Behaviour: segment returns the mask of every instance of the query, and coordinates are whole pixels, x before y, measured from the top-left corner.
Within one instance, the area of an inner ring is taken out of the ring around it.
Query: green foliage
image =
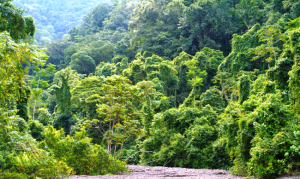
[[[35,21],[37,30],[35,37],[38,43],[42,45],[54,40],[60,39],[64,35],[73,27],[78,25],[82,22],[82,18],[100,1],[91,0],[87,1],[76,0],[78,1],[56,0],[50,1],[21,0],[13,0],[13,4],[20,6],[27,10],[27,14],[33,17]],[[33,25],[33,18],[24,20],[32,23]],[[110,1],[103,0],[99,2],[101,3],[108,2],[109,4]],[[32,26],[27,27],[27,31],[32,29]],[[17,14],[21,13],[22,11],[18,12],[17,10]],[[18,20],[13,22],[19,22]],[[35,35],[33,33],[31,36]]]
[[[288,127],[290,121],[295,121],[292,111],[282,101],[280,94],[267,94],[259,97],[251,96],[241,106],[237,104],[235,105],[227,106],[225,113],[221,115],[222,136],[226,138],[227,147],[227,151],[235,158],[232,170],[235,174],[243,174],[248,173],[249,176],[254,176],[258,178],[272,178],[284,172],[288,165],[289,157],[284,157],[286,152],[288,151],[291,146],[290,139],[288,136],[290,136],[291,128]]]
[[[263,57],[268,64],[268,65],[270,69],[270,65],[274,60],[275,64],[278,57],[277,58],[279,51],[280,53],[280,48],[278,47],[278,43],[282,40],[284,40],[285,36],[281,31],[279,26],[278,25],[274,25],[272,26],[268,26],[264,27],[258,31],[259,41],[263,43],[259,46],[258,46],[253,50],[255,55],[254,60],[256,60],[262,57]]]
[[[237,4],[236,5],[236,9],[237,13],[241,19],[242,19],[248,30],[257,23],[261,22],[264,14],[263,9],[263,1],[261,0],[242,0]]]
[[[18,41],[22,39],[24,40],[28,38],[33,37],[35,33],[35,29],[34,20],[32,17],[23,17],[24,10],[21,9],[17,7],[12,4],[11,0],[0,1],[1,14],[0,12],[0,32],[7,31],[10,35],[13,40],[18,42]]]
[[[89,56],[88,56],[86,52],[77,52],[71,56],[71,60],[70,67],[78,72],[78,73],[83,74],[89,75],[89,74],[94,72],[95,70],[95,61]]]
[[[71,103],[71,89],[75,87],[75,86],[79,81],[79,77],[77,73],[69,68],[66,68],[66,69],[56,72],[54,77],[53,84],[50,89],[50,90],[55,96],[57,104],[57,110],[61,112],[61,113],[65,113],[69,110]]]
[[[72,108],[77,110],[75,111],[80,112],[81,112],[82,118],[89,119],[93,119],[97,118],[97,114],[96,110],[97,106],[96,105],[99,101],[98,96],[103,94],[102,84],[103,80],[96,77],[88,77],[79,82],[71,92],[71,98]]]
[[[141,162],[151,165],[161,165],[200,168],[224,168],[228,167],[229,158],[225,153],[224,148],[213,147],[213,142],[217,139],[218,135],[215,126],[218,119],[217,113],[208,105],[201,110],[201,111],[195,108],[190,108],[170,109],[162,113],[156,114],[153,121],[149,137],[143,141],[141,151],[148,151],[141,154]],[[217,159],[221,163],[214,163]],[[149,151],[153,153],[149,153]]]
[[[223,53],[221,51],[212,49],[205,47],[204,48],[200,50],[202,51],[196,53],[193,59],[197,61],[198,61],[197,67],[202,70],[205,70],[207,73],[207,77],[206,77],[204,82],[205,90],[209,87],[213,85],[212,82],[213,77],[216,75],[218,68],[218,67],[224,59]]]
[[[221,91],[215,87],[211,87],[210,89],[206,90],[207,91],[200,96],[200,101],[201,107],[203,107],[207,105],[210,105],[214,110],[218,112],[222,112],[225,107],[225,102],[223,98],[223,95]]]
[[[270,69],[267,73],[268,77],[273,81],[275,81],[276,85],[276,88],[279,89],[283,90],[287,90],[288,86],[289,76],[288,74],[289,72],[292,68],[294,61],[291,59],[286,58],[282,58],[278,60],[276,66]]]
[[[139,102],[139,94],[138,89],[129,85],[130,82],[127,78],[120,76],[115,75],[110,77],[106,78],[105,82],[103,85],[103,91],[107,92],[98,97],[101,103],[97,105],[97,112],[99,113],[99,117],[103,118],[103,123],[108,125],[109,129],[105,132],[104,136],[107,141],[107,150],[108,154],[113,153],[115,158],[117,156],[117,148],[120,143],[121,147],[118,157],[119,159],[122,152],[123,146],[130,136],[137,136],[141,135],[140,124],[142,116],[134,104]],[[112,146],[114,146],[114,152],[111,151],[113,150]]]
[[[39,123],[41,122],[35,121],[30,121],[29,126],[30,133],[32,137],[36,139],[38,141],[40,141],[44,139],[44,134],[43,136],[44,128],[43,124]]]
[[[15,177],[28,178],[41,177],[39,178],[62,177],[71,175],[71,170],[64,162],[58,161],[48,153],[40,149],[38,149],[36,143],[31,136],[27,134],[27,123],[16,115],[16,109],[13,102],[18,102],[20,99],[23,104],[24,100],[23,91],[27,88],[22,88],[24,84],[23,80],[26,72],[22,69],[22,64],[30,65],[30,63],[35,63],[39,65],[43,64],[45,54],[43,54],[41,50],[23,43],[19,44],[14,43],[8,35],[7,33],[1,33],[1,55],[1,64],[7,67],[1,70],[1,100],[0,107],[1,105],[0,127],[1,131],[0,146],[1,170],[0,174],[1,178],[11,178]],[[35,127],[29,126],[30,129]],[[11,49],[9,53],[8,49]]]
[[[113,72],[116,71],[116,65],[109,63],[105,63],[103,62],[99,64],[96,69],[96,72],[95,72],[97,76],[103,76],[108,77],[106,76],[111,76],[116,73]]]
[[[239,80],[239,101],[241,105],[249,96],[250,90],[250,81],[249,77],[245,75],[245,76],[240,77]]]
[[[74,171],[78,174],[94,175],[103,174],[119,174],[127,171],[124,163],[168,166],[174,167],[231,169],[233,174],[259,178],[274,178],[280,175],[296,173],[300,170],[299,133],[299,36],[299,19],[289,20],[297,17],[298,2],[291,0],[280,1],[242,0],[154,0],[126,0],[109,5],[103,4],[97,6],[85,16],[81,25],[74,28],[62,39],[48,45],[49,62],[45,63],[47,57],[42,49],[23,43],[15,43],[30,40],[25,38],[17,24],[12,31],[0,33],[0,92],[0,178],[51,178],[68,177]],[[12,7],[11,12],[17,17],[23,14],[8,1],[2,1],[1,23],[6,22],[8,17],[2,18],[2,14],[10,12],[7,6]],[[8,35],[8,33],[20,36],[14,42]],[[33,26],[26,26],[26,33],[34,30]],[[6,25],[16,24],[12,17]],[[23,18],[29,24],[34,22],[31,18]],[[44,32],[55,31],[50,25]],[[83,6],[79,3],[80,8],[89,7],[89,1]],[[40,6],[44,10],[49,7]]]
[[[45,126],[49,125],[47,124],[52,124],[53,122],[52,116],[51,115],[48,110],[48,109],[43,108],[39,108],[37,112],[37,121],[38,121],[44,125]]]
[[[290,78],[289,81],[289,88],[291,92],[291,99],[293,100],[292,104],[294,107],[295,112],[299,113],[299,104],[300,100],[299,86],[299,70],[300,72],[299,63],[299,57],[300,51],[299,46],[300,34],[299,30],[297,31],[292,32],[290,39],[291,42],[292,52],[294,56],[294,64],[291,71],[289,73]]]
[[[291,112],[289,108],[279,103],[282,101],[277,101],[278,97],[275,95],[267,96],[266,102],[270,103],[264,103],[255,110],[251,117],[258,123],[254,123],[254,128],[256,132],[256,136],[252,139],[253,145],[250,151],[251,155],[251,158],[248,164],[249,170],[249,175],[253,175],[259,178],[272,178],[277,175],[284,172],[284,171],[287,166],[287,158],[280,156],[283,156],[290,146],[289,140],[289,132],[282,127],[287,125],[287,119],[293,121],[293,117]],[[266,112],[271,115],[266,116],[264,115]],[[274,111],[274,113],[270,113],[269,111]]]
[[[45,137],[44,141],[40,143],[40,146],[44,148],[50,152],[54,154],[55,157],[61,160],[66,162],[69,166],[73,168],[76,174],[97,175],[101,175],[109,173],[114,174],[121,173],[127,171],[125,164],[126,163],[116,160],[104,150],[101,146],[92,144],[90,138],[86,137],[86,132],[83,130],[75,133],[74,137],[69,136],[65,137],[63,130],[56,131],[52,126],[48,126],[44,133]]]
[[[65,162],[58,161],[52,157],[46,152],[40,149],[35,149],[34,152],[21,152],[16,156],[10,155],[6,152],[1,152],[0,155],[6,165],[6,172],[0,172],[0,177],[4,179],[22,178],[26,179],[40,178],[49,178],[54,177],[61,178],[68,177],[72,173],[72,169],[67,166]]]
[[[106,6],[108,5],[101,4],[96,7],[91,10],[93,11],[91,11],[84,17],[83,21],[85,26],[89,27],[92,32],[96,32],[97,30],[102,28],[103,26],[103,24],[102,24],[106,17],[107,19],[108,15],[109,11],[110,13],[110,7]]]
[[[52,93],[55,97],[56,101],[56,105],[55,110],[57,114],[54,121],[54,126],[57,128],[64,128],[67,134],[68,132],[69,134],[71,125],[73,125],[75,121],[72,118],[72,116],[70,112],[71,108],[71,91],[79,81],[79,77],[77,73],[69,68],[67,68],[60,71],[56,72],[54,78],[52,86],[49,89],[50,93]]]

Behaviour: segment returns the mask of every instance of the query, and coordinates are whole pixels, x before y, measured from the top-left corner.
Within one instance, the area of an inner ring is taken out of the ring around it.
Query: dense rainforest
[[[36,44],[43,45],[50,42],[52,40],[56,40],[60,39],[64,35],[73,27],[78,25],[82,23],[82,19],[98,2],[105,3],[111,3],[111,0],[85,0],[87,1],[79,0],[74,0],[70,1],[66,0],[50,0],[46,1],[42,0],[13,0],[12,3],[19,7],[21,7],[25,10],[25,15],[31,15],[35,20],[36,33],[35,33],[34,37]]]
[[[228,169],[235,175],[258,178],[275,178],[281,175],[299,174],[300,165],[300,1],[296,0],[122,0],[98,4],[94,1],[71,0],[62,1],[0,0],[0,178],[8,179],[17,178],[64,178],[74,174],[95,175],[127,173],[126,164],[195,168]],[[18,5],[31,6],[27,12]],[[81,20],[81,13],[86,13],[82,19],[82,23],[77,25]],[[33,44],[44,45],[39,47]]]

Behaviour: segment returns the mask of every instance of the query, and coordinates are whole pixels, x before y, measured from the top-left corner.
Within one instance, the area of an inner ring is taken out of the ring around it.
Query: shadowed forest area
[[[233,175],[251,178],[271,179],[284,175],[299,175],[300,164],[300,0],[114,0],[110,1],[82,0],[0,0],[0,179],[38,179],[67,178],[73,175],[109,175],[130,172],[126,165],[139,165],[177,167],[196,169],[216,169],[229,170]]]

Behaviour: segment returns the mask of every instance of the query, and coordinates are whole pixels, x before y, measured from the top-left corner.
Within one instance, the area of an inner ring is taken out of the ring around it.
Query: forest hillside
[[[101,3],[113,3],[109,0],[74,0],[70,1],[66,0],[47,0],[49,1],[41,0],[13,0],[12,3],[26,11],[24,14],[34,17],[36,28],[35,39],[37,44],[42,45],[46,44],[53,40],[57,40],[63,37],[63,35],[67,34],[69,30],[83,22],[83,17],[95,6]]]
[[[128,171],[125,164],[156,166],[181,167],[199,169],[227,169],[234,175],[257,178],[275,178],[282,175],[298,174],[300,168],[300,1],[296,0],[119,0],[112,3],[90,4],[77,0],[65,2],[68,8],[60,9],[62,1],[48,1],[51,5],[45,5],[46,9],[36,8],[37,14],[43,14],[43,10],[50,9],[55,16],[26,16],[24,10],[9,0],[0,0],[0,178],[8,179],[13,178],[64,178],[74,174],[89,175],[119,174]],[[82,14],[92,7],[84,16],[82,23],[74,27],[80,20],[80,15],[72,21],[68,20],[78,13]],[[50,35],[39,35],[47,26],[52,26]],[[43,44],[43,48],[34,45],[34,39]],[[42,37],[50,38],[42,43]],[[23,5],[31,2],[23,0]],[[36,1],[43,4],[47,1]]]

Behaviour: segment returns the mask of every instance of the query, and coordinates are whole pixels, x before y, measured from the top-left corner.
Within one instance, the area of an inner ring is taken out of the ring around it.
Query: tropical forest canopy
[[[35,39],[40,42],[39,32],[52,24],[53,33],[43,36],[52,39],[60,38],[69,26],[61,31],[54,24],[64,23],[56,18],[45,17],[43,23],[35,16],[31,17],[9,0],[0,0],[0,68],[0,178],[61,178],[74,174],[95,175],[123,173],[127,171],[125,164],[216,169],[230,169],[232,174],[258,178],[275,178],[281,175],[298,174],[300,167],[300,1],[296,0],[133,0],[114,1],[110,4],[95,4],[89,12],[84,15],[82,24],[74,27],[59,40],[48,43],[42,48],[32,45]],[[66,1],[68,8],[60,9],[62,1],[53,1],[49,8],[61,17],[72,18],[67,12],[83,12],[87,5],[82,6],[76,1]],[[79,16],[68,22],[71,24],[80,21]],[[43,12],[43,7],[35,6],[36,12]],[[24,0],[23,4],[30,3]]]
[[[82,23],[82,19],[92,8],[101,3],[111,3],[110,0],[62,0],[13,0],[12,3],[26,11],[24,14],[34,17],[36,28],[35,38],[37,44],[42,45],[48,43],[52,40],[56,40],[61,39],[63,35],[67,34],[69,30],[73,27],[78,25]]]

